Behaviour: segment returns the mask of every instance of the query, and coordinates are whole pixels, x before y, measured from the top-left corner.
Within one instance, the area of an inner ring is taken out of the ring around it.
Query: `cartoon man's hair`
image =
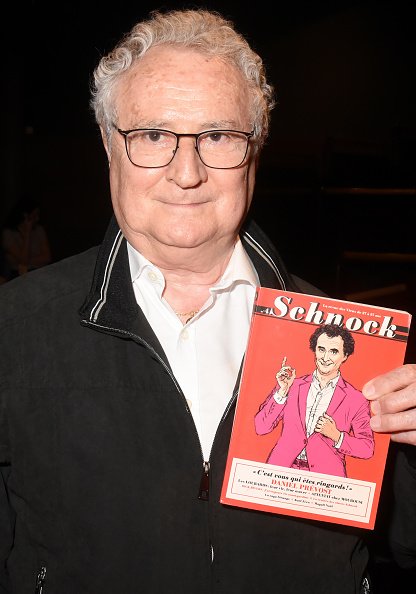
[[[326,334],[328,337],[333,338],[339,336],[343,339],[343,347],[344,355],[349,356],[354,352],[355,345],[355,341],[351,333],[346,329],[338,325],[334,324],[329,324],[320,326],[316,329],[310,337],[309,341],[310,349],[315,352],[318,338],[323,334]]]

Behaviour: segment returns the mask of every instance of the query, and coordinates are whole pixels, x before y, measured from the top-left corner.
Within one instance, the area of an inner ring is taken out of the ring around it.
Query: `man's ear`
[[[111,157],[111,153],[109,148],[108,139],[106,134],[103,128],[100,125],[100,131],[104,147],[107,155],[108,162],[110,165]]]

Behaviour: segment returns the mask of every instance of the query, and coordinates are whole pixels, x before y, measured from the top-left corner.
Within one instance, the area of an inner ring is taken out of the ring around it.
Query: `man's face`
[[[189,137],[181,138],[178,150],[170,164],[160,168],[143,168],[135,166],[128,160],[122,135],[115,131],[109,156],[111,193],[114,211],[120,227],[130,243],[156,264],[162,264],[174,253],[179,259],[185,250],[203,248],[208,244],[223,249],[232,243],[251,202],[256,168],[252,146],[244,164],[236,169],[221,170],[206,167],[201,161],[195,149],[195,140]],[[249,118],[247,85],[235,69],[217,59],[211,59],[189,49],[159,46],[151,49],[141,62],[120,81],[117,90],[117,127],[124,130],[136,128],[160,128],[179,133],[197,133],[211,129],[232,129],[251,132],[253,123]]]
[[[336,376],[341,365],[348,357],[344,354],[344,344],[343,340],[340,336],[330,337],[326,333],[319,335],[315,351],[315,361],[318,372],[323,376],[331,378]]]

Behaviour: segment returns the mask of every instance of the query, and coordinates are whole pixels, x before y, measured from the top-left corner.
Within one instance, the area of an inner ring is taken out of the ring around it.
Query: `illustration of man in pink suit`
[[[351,333],[345,328],[333,324],[319,326],[310,337],[309,342],[310,349],[314,352],[316,368],[313,373],[297,378],[295,369],[286,364],[285,356],[281,368],[276,375],[276,385],[261,406],[255,417],[255,429],[257,434],[262,435],[269,433],[282,423],[281,435],[267,458],[267,463],[293,468],[347,477],[345,456],[367,459],[374,454],[374,437],[370,425],[370,411],[369,402],[362,394],[342,377],[339,370],[341,365],[354,352],[355,342]]]

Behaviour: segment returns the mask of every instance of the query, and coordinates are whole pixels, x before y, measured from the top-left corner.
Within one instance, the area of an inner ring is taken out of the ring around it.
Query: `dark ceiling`
[[[206,7],[218,10],[233,20],[263,57],[270,80],[276,87],[278,102],[273,117],[269,142],[264,151],[258,178],[259,194],[274,198],[263,212],[280,211],[279,192],[282,186],[290,192],[303,191],[301,198],[309,207],[318,200],[316,189],[325,184],[416,185],[416,79],[416,37],[414,30],[413,0],[312,1],[274,2],[258,0],[254,3],[230,1],[182,3],[126,2],[108,4],[100,2],[45,2],[33,0],[10,5],[10,17],[2,19],[2,76],[5,83],[1,99],[3,141],[0,146],[2,167],[0,218],[21,193],[29,190],[40,195],[45,206],[45,215],[53,224],[55,253],[59,256],[81,249],[99,238],[110,211],[105,160],[97,128],[89,108],[89,82],[92,71],[98,61],[134,23],[156,8]],[[339,159],[339,146],[352,153]],[[266,215],[266,224],[273,220]]]

